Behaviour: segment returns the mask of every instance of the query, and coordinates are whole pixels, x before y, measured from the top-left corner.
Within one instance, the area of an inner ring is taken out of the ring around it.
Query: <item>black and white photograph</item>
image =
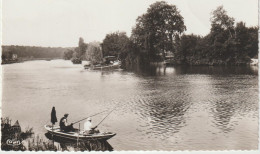
[[[56,151],[60,152],[95,151],[225,151],[234,150],[239,151],[259,150],[259,120],[258,47],[259,43],[258,38],[259,31],[258,20],[258,0],[1,0],[1,133],[1,151]]]

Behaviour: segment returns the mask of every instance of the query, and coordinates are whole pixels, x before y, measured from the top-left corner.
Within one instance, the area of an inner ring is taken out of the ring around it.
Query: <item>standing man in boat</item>
[[[73,124],[68,125],[67,120],[69,113],[68,115],[67,113],[63,115],[65,116],[60,119],[60,123],[59,126],[60,124],[60,129],[64,131],[65,132],[67,132],[74,131]]]

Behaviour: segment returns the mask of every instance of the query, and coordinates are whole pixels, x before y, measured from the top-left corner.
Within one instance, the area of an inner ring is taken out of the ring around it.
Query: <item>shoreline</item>
[[[3,59],[1,64],[3,65],[8,64],[18,63],[22,63],[26,61],[30,61],[43,60],[49,61],[54,60],[61,59],[63,58],[35,58],[31,59],[25,59],[11,60],[3,61]]]

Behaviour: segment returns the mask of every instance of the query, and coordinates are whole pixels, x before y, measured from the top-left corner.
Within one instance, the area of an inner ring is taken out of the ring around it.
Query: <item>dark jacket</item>
[[[60,120],[60,124],[59,122],[60,128],[64,128],[65,127],[65,123],[63,121],[64,119],[68,119],[66,117],[62,117]]]

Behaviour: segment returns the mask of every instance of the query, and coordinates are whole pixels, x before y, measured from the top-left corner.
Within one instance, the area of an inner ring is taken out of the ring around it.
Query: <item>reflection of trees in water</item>
[[[132,71],[137,74],[139,75],[146,76],[155,76],[166,75],[166,66],[164,65],[157,65],[159,66],[151,65],[141,65],[137,66],[134,66],[131,71]]]
[[[148,122],[149,127],[144,130],[144,133],[148,133],[152,135],[161,135],[165,137],[169,137],[173,134],[179,132],[180,129],[186,125],[185,117],[185,113],[189,107],[191,105],[188,103],[184,103],[188,101],[185,101],[181,100],[175,101],[166,97],[163,97],[159,98],[152,98],[145,102],[147,103],[139,104],[142,106],[138,107],[141,109],[141,115],[144,119],[151,118]]]
[[[132,71],[139,75],[146,76],[154,76],[167,75],[167,69],[174,68],[176,74],[207,74],[212,75],[210,74],[221,75],[226,75],[239,74],[239,75],[243,74],[258,75],[258,68],[253,66],[189,66],[185,65],[169,66],[162,65],[158,64],[159,65],[136,65],[131,68],[131,72]]]
[[[219,75],[240,74],[238,75],[245,74],[249,74],[256,75],[258,74],[258,70],[254,69],[254,67],[246,66],[174,66],[175,70],[176,70],[176,74],[214,74]]]
[[[217,128],[221,129],[224,133],[227,133],[233,130],[233,126],[231,122],[231,119],[232,117],[235,113],[235,107],[233,103],[231,102],[222,101],[218,101],[213,105],[212,110],[214,119],[213,123],[215,124]]]
[[[258,113],[257,109],[259,104],[257,103],[258,97],[258,91],[257,93],[258,86],[254,83],[258,82],[256,81],[257,76],[251,75],[246,76],[231,76],[228,78],[220,78],[213,76],[215,80],[214,88],[216,95],[213,95],[211,107],[214,120],[213,122],[215,126],[225,133],[231,132],[234,128],[234,125],[237,125],[238,120],[235,118],[242,117],[246,116],[249,112],[253,111],[254,113]]]
[[[166,78],[158,78],[150,78],[140,86],[142,93],[138,98],[137,102],[138,107],[135,112],[140,115],[140,119],[145,121],[146,125],[141,127],[146,128],[141,132],[148,134],[158,136],[163,136],[163,138],[171,137],[171,135],[180,131],[182,127],[186,126],[185,114],[191,104],[189,100],[189,95],[187,92],[188,87],[186,85],[182,85],[182,88],[176,89],[175,84],[169,83],[172,79]],[[166,71],[167,67],[152,66],[148,67],[143,67],[138,74],[144,76],[160,76],[167,75]]]
[[[53,138],[55,142],[59,143],[62,150],[63,151],[98,151],[112,151],[113,149],[113,148],[107,141],[99,140],[95,140],[85,141],[79,140],[78,143],[76,141],[65,139],[61,137],[55,136],[54,135],[52,139],[52,135],[50,133],[46,133],[45,135],[48,139],[52,140]]]
[[[161,71],[160,67],[150,67],[137,70],[134,72],[141,76],[153,76],[145,79],[145,81],[139,85],[140,93],[135,101],[134,105],[137,105],[135,112],[140,116],[140,127],[142,133],[157,136],[162,135],[164,139],[169,136],[180,131],[184,127],[186,126],[186,118],[185,114],[192,103],[196,106],[196,102],[200,103],[208,100],[211,102],[210,106],[207,110],[213,118],[212,121],[213,125],[212,126],[222,133],[228,133],[233,130],[238,123],[236,119],[238,115],[246,114],[258,107],[255,89],[259,89],[255,84],[258,71],[246,66],[174,66],[172,67],[166,67],[165,74]],[[171,74],[166,70],[170,68],[173,70]],[[163,76],[159,77],[160,75],[167,75],[168,78]],[[173,74],[174,78],[169,77]],[[204,74],[209,75],[205,77]]]

